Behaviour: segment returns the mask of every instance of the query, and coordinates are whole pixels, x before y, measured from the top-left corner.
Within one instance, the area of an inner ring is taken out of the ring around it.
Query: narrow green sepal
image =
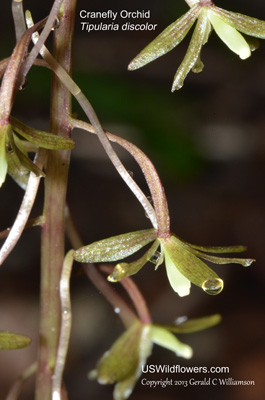
[[[212,256],[211,254],[206,254],[209,253],[223,254],[226,253],[236,253],[243,252],[247,250],[246,246],[239,245],[235,246],[228,246],[210,247],[194,245],[187,242],[181,239],[174,235],[187,249],[195,255],[201,258],[217,264],[221,264],[236,263],[246,267],[250,266],[255,260],[255,259],[227,257]]]
[[[122,278],[130,276],[136,274],[150,259],[155,253],[160,244],[158,240],[156,240],[151,247],[142,257],[137,260],[130,263],[120,263],[116,265],[111,275],[109,275],[107,279],[111,282],[116,282],[122,279]]]
[[[254,261],[255,263],[255,259],[233,258],[235,257],[225,257],[213,256],[199,251],[193,250],[192,249],[192,253],[196,255],[201,258],[214,263],[219,264],[223,264],[234,263],[239,264],[245,267],[246,267],[250,266]]]
[[[75,143],[72,139],[63,137],[50,133],[34,129],[24,124],[20,121],[11,116],[10,120],[14,131],[30,142],[40,147],[53,150],[69,150],[75,148]]]
[[[14,151],[10,152],[7,152],[6,157],[7,157],[8,169],[8,173],[23,190],[25,190],[27,186],[30,171],[22,165],[19,159]]]
[[[11,131],[8,136],[7,144],[10,149],[10,152],[14,151],[19,161],[24,168],[27,169],[35,174],[36,176],[41,177],[45,177],[45,173],[35,165],[27,155],[25,155],[23,151],[19,148],[15,142],[13,135],[13,132]]]
[[[74,259],[79,262],[110,262],[117,261],[126,257],[133,254],[152,241],[156,239],[157,235],[156,229],[152,229],[142,230],[128,233],[112,237],[98,241],[86,246],[82,247],[74,252]]]
[[[242,245],[230,246],[200,246],[188,243],[189,242],[185,242],[186,244],[194,249],[198,250],[202,252],[211,253],[221,254],[226,253],[236,253],[243,252],[247,250],[247,247]]]
[[[200,55],[202,47],[205,42],[208,38],[209,31],[209,27],[207,14],[207,10],[202,10],[199,15],[188,49],[182,62],[175,75],[172,87],[172,92],[181,88],[188,73],[197,65],[198,68],[198,62]],[[202,69],[202,64],[200,64],[200,72]]]
[[[169,52],[183,40],[189,31],[197,17],[200,8],[198,3],[189,10],[189,11],[174,22],[170,25],[157,37],[138,54],[130,63],[128,67],[129,70],[134,70],[140,68],[161,56]]]
[[[170,330],[171,332],[178,333],[191,333],[207,329],[216,325],[220,323],[222,318],[220,314],[216,314],[205,317],[192,319],[188,320],[179,324],[171,325],[162,325],[164,328]],[[159,326],[161,325],[157,324],[155,324]]]
[[[4,331],[0,331],[0,350],[9,350],[20,349],[29,346],[31,342],[30,338],[24,335],[18,334],[12,332]]]

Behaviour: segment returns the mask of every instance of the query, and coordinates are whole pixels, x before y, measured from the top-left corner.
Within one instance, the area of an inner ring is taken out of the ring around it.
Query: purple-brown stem
[[[36,400],[50,400],[52,392],[52,378],[56,361],[58,342],[60,333],[61,313],[61,307],[59,293],[59,285],[65,252],[64,243],[65,237],[64,214],[70,155],[70,151],[49,151],[48,154],[45,187],[44,215],[45,219],[42,230],[41,257],[41,299],[40,322],[40,343],[38,361],[38,367],[36,383]],[[53,74],[51,97],[50,131],[64,137],[70,137],[69,119],[71,114],[71,96],[67,88]],[[72,42],[75,13],[75,0],[64,0],[64,13],[60,22],[60,26],[54,33],[54,56],[70,75],[71,73]]]

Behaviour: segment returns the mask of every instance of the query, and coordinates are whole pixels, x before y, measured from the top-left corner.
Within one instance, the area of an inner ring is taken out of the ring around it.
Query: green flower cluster
[[[178,325],[169,325],[145,324],[137,320],[123,333],[106,353],[101,358],[98,362],[96,368],[89,373],[89,379],[97,379],[100,384],[115,384],[113,396],[115,400],[124,400],[128,398],[132,392],[137,381],[141,375],[142,369],[146,363],[148,357],[151,355],[153,344],[156,344],[174,352],[178,356],[188,359],[192,357],[193,352],[191,347],[179,341],[173,333],[189,333],[194,332],[214,326],[220,322],[220,316],[216,314],[211,316],[202,318],[188,320]]]
[[[172,87],[172,91],[180,89],[183,85],[185,79],[190,70],[196,73],[201,72],[203,68],[203,64],[200,58],[202,47],[206,44],[213,29],[225,44],[242,59],[248,58],[255,47],[250,41],[248,37],[243,37],[240,33],[258,38],[265,39],[265,22],[258,19],[237,13],[224,10],[214,5],[213,1],[209,0],[192,0],[187,1],[190,6],[190,10],[170,25],[156,38],[141,51],[131,62],[128,67],[129,70],[135,70],[145,65],[170,51],[180,43],[185,37],[197,19],[196,27],[194,31],[186,54],[182,62],[175,75]]]
[[[68,150],[73,148],[75,144],[72,139],[65,138],[49,133],[37,130],[26,125],[14,118],[10,118],[10,123],[4,126],[0,126],[0,188],[6,179],[6,174],[9,173],[18,184],[24,189],[26,187],[29,174],[32,170],[37,176],[45,176],[44,172],[35,165],[28,156],[28,151],[37,151],[38,147],[54,150]]]
[[[223,282],[216,273],[201,260],[202,259],[219,264],[234,263],[238,263],[244,266],[249,266],[255,260],[251,259],[220,257],[215,256],[210,253],[220,253],[243,252],[246,248],[242,246],[218,247],[205,247],[189,244],[181,240],[173,234],[167,237],[159,237],[156,229],[152,229],[142,230],[112,237],[102,240],[80,248],[74,252],[74,259],[79,262],[86,262],[90,263],[99,262],[112,262],[120,260],[133,254],[152,241],[154,243],[145,254],[137,260],[130,263],[120,263],[116,265],[113,272],[108,278],[109,281],[116,282],[125,277],[135,274],[149,261],[154,261],[157,267],[162,264],[164,260],[169,281],[174,291],[178,293],[181,297],[189,294],[192,283],[202,288],[206,293],[214,295],[220,293],[223,288]],[[157,251],[160,245],[161,252]]]

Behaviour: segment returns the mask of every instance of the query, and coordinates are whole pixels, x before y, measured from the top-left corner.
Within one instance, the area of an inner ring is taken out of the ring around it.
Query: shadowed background
[[[168,25],[188,9],[184,1],[167,0],[162,2],[146,1],[79,1],[77,5],[74,54],[74,78],[93,105],[105,129],[130,140],[147,153],[156,166],[166,190],[170,210],[172,231],[189,242],[204,245],[220,245],[243,244],[248,246],[248,252],[243,256],[256,258],[257,262],[250,268],[233,265],[212,266],[225,282],[224,292],[212,298],[193,285],[190,297],[180,299],[169,287],[164,267],[155,272],[152,264],[148,264],[134,277],[145,296],[155,321],[169,323],[179,316],[198,317],[220,312],[223,318],[221,325],[203,332],[178,337],[194,348],[194,358],[188,361],[178,358],[166,350],[156,347],[148,363],[159,365],[210,366],[228,366],[231,373],[206,376],[242,380],[255,380],[255,386],[205,386],[173,387],[151,389],[138,383],[131,399],[173,399],[189,400],[194,398],[238,400],[262,400],[265,394],[264,373],[264,296],[265,186],[264,91],[265,43],[261,41],[260,48],[247,60],[241,61],[213,34],[201,54],[205,67],[201,74],[189,74],[181,91],[172,94],[170,90],[174,74],[185,53],[191,34],[173,51],[138,71],[128,72],[127,65],[139,51]],[[78,143],[73,151],[69,178],[68,201],[75,221],[85,243],[122,233],[150,227],[149,222],[137,201],[115,171],[95,137],[74,130],[73,137]],[[0,329],[23,333],[32,337],[32,344],[28,349],[0,353],[0,399],[5,398],[9,387],[17,376],[36,359],[38,340],[39,274],[39,256],[40,230],[35,228],[24,233],[16,248],[0,270]],[[65,374],[65,383],[69,393],[69,399],[81,400],[98,398],[111,399],[113,388],[88,381],[87,372],[95,366],[97,360],[123,331],[122,324],[102,295],[95,290],[86,277],[74,274],[72,280],[73,327]],[[156,30],[148,32],[102,32],[88,33],[81,30],[79,11],[83,9],[90,11],[115,10],[151,10],[151,18],[148,22],[157,24]],[[27,88],[19,93],[12,114],[34,127],[48,130],[50,71],[34,67],[30,73]],[[1,189],[0,206],[0,231],[13,224],[23,193],[9,177]],[[8,57],[14,45],[14,36],[10,1],[4,1],[0,17],[1,57]],[[265,19],[265,8],[263,2],[242,0],[218,1],[217,6]],[[41,2],[25,1],[23,5],[31,10],[36,21],[47,15],[53,1]],[[139,184],[148,192],[139,168],[125,152],[118,149],[120,156]],[[203,379],[204,375],[190,374],[145,374],[145,378],[152,380],[171,378],[175,380]],[[25,385],[21,399],[33,399],[34,378]],[[40,215],[42,208],[42,187],[32,216]],[[72,109],[80,119],[85,117],[74,100]],[[123,293],[118,284],[114,288]]]

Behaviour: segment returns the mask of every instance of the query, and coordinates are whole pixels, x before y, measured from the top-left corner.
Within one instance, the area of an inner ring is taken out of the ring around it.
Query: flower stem
[[[34,31],[42,27],[45,21],[41,21],[35,25],[31,28],[27,30],[18,42],[14,49],[6,67],[4,75],[1,86],[0,95],[0,125],[4,126],[8,124],[13,102],[15,92],[19,88],[20,84],[24,82],[24,79],[20,80],[19,77],[20,70],[30,42],[31,40],[31,36]]]
[[[18,213],[15,221],[11,228],[8,232],[7,238],[0,250],[0,267],[4,261],[13,249],[17,243],[26,226],[27,222],[35,200],[40,181],[40,177],[38,177],[32,172],[31,172],[25,193]],[[42,170],[45,160],[45,150],[41,150],[36,154],[35,161],[36,165]]]
[[[170,236],[170,221],[168,207],[164,189],[158,174],[151,160],[147,157],[145,153],[136,146],[130,142],[111,133],[105,131],[105,134],[110,141],[117,143],[129,152],[134,158],[139,165],[144,175],[150,191],[154,205],[157,220],[158,236],[161,237],[166,237]],[[81,128],[90,132],[97,134],[96,129],[91,125],[83,121],[80,121],[75,119],[71,119],[71,123],[73,127]]]
[[[123,323],[127,328],[132,325],[137,318],[135,314],[132,310],[123,299],[112,287],[93,264],[82,264],[83,270],[94,285],[103,295],[113,307],[113,309],[119,310],[119,316]],[[72,245],[76,249],[82,247],[83,243],[80,237],[72,220],[68,207],[66,207],[66,211],[65,215],[66,221],[66,232],[69,239]]]
[[[140,321],[145,324],[150,324],[152,323],[152,319],[148,308],[145,300],[142,294],[137,286],[133,280],[129,277],[122,278],[119,282],[124,288],[127,292],[131,299],[137,311]],[[108,265],[101,265],[100,270],[110,275],[113,271],[113,267]]]
[[[92,124],[104,149],[109,157],[114,166],[125,182],[135,195],[142,205],[146,213],[150,219],[154,227],[157,228],[157,223],[156,214],[152,206],[149,201],[135,182],[121,162],[111,145],[108,138],[102,128],[102,127],[94,110],[90,103],[81,90],[62,67],[54,58],[46,48],[44,45],[40,49],[40,53],[45,60],[54,72],[78,101]],[[33,26],[33,23],[30,12],[26,12],[26,19],[28,27]],[[37,41],[38,33],[37,32],[33,37],[34,44]]]
[[[60,282],[61,315],[61,326],[59,342],[55,368],[53,377],[52,400],[61,400],[61,390],[63,374],[66,359],[69,343],[71,330],[72,318],[71,306],[70,291],[70,280],[73,262],[73,254],[74,250],[70,250],[65,257],[62,270],[62,274]]]
[[[18,42],[26,30],[26,26],[24,17],[23,4],[23,0],[12,0],[12,11],[15,28],[16,36],[16,41]]]
[[[41,260],[41,299],[40,322],[40,342],[36,388],[36,400],[50,400],[52,392],[52,378],[56,362],[61,320],[61,309],[59,293],[59,287],[65,251],[64,246],[64,213],[70,155],[69,151],[48,151],[47,170],[45,181],[45,190],[44,213],[45,220],[42,231]],[[71,61],[73,32],[75,12],[75,0],[64,0],[64,13],[60,22],[60,26],[54,33],[54,51],[55,57],[68,73],[71,73],[72,66]],[[71,114],[71,96],[67,88],[53,75],[51,98],[51,132],[64,137],[70,137],[69,119]]]
[[[31,377],[32,375],[36,373],[37,365],[37,364],[35,361],[34,363],[24,370],[23,372],[17,379],[14,383],[7,395],[6,400],[17,400],[22,390],[23,385],[27,379]]]

